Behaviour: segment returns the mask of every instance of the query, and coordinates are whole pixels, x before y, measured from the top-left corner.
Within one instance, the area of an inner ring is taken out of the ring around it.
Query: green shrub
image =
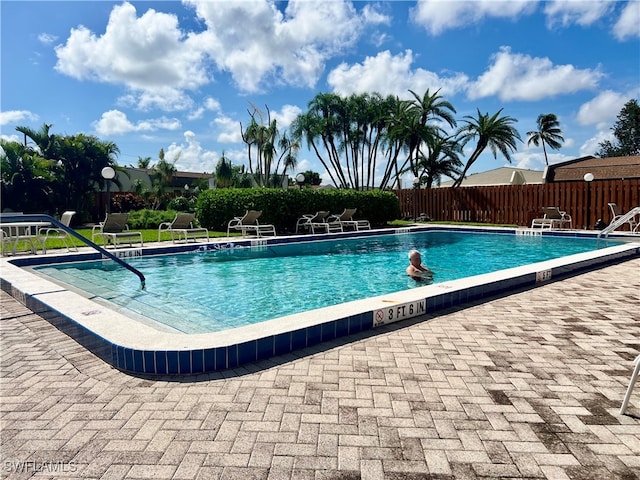
[[[172,199],[168,204],[168,210],[171,210],[181,212],[189,212],[193,213],[195,210],[196,202],[196,198],[188,198],[181,196]]]
[[[167,210],[160,210],[142,209],[144,210],[133,211],[129,213],[128,223],[130,230],[149,229],[157,229],[160,223],[172,221],[175,217],[177,211]]]
[[[373,226],[381,226],[400,217],[400,208],[397,196],[392,192],[377,190],[366,191],[346,190],[278,189],[257,188],[249,189],[232,189],[209,189],[200,194],[196,208],[196,214],[202,226],[212,230],[225,231],[229,220],[237,216],[242,216],[248,210],[259,210],[263,212],[259,222],[274,224],[279,233],[295,231],[295,225],[298,218],[305,214],[309,214],[321,210],[327,210],[334,214],[340,214],[346,208],[357,208],[356,219],[368,219]]]

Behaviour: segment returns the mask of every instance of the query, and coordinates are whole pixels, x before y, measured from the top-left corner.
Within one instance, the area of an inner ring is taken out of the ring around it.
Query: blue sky
[[[1,1],[1,44],[0,135],[21,141],[14,127],[53,124],[52,133],[73,135],[80,132],[115,142],[120,150],[119,165],[136,165],[139,156],[157,160],[161,147],[181,171],[212,172],[223,150],[235,165],[246,164],[246,151],[240,137],[239,123],[247,124],[251,107],[268,108],[283,130],[318,92],[343,94],[375,92],[409,98],[409,88],[420,94],[436,90],[456,107],[458,120],[479,111],[492,114],[502,108],[504,114],[515,118],[523,140],[512,160],[512,166],[542,170],[545,164],[541,148],[526,145],[526,132],[535,129],[535,120],[540,113],[556,113],[566,140],[563,148],[550,154],[550,164],[594,153],[602,140],[609,138],[617,115],[626,101],[640,96],[640,1],[552,1],[440,0],[379,2],[327,0],[309,0],[288,2],[209,0],[126,2],[94,1]],[[328,178],[314,154],[302,149],[295,172],[311,169]],[[493,169],[508,164],[485,153],[469,172]],[[464,159],[470,155],[473,145],[467,146]]]

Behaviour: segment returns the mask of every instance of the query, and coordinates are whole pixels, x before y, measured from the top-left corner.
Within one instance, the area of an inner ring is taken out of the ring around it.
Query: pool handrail
[[[141,282],[141,287],[144,291],[146,284],[146,277],[138,270],[104,248],[76,232],[75,230],[65,225],[58,220],[46,214],[18,214],[2,213],[0,216],[0,224],[4,222],[40,221],[50,223],[78,239],[82,242],[93,248],[103,255],[113,260],[125,268],[137,275]]]

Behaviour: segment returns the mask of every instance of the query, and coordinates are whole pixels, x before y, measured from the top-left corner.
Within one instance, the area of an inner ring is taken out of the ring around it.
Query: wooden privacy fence
[[[435,221],[455,221],[530,226],[533,218],[542,217],[542,207],[555,206],[571,215],[574,228],[592,228],[598,219],[602,219],[607,225],[612,217],[608,202],[616,203],[620,210],[625,212],[636,206],[640,206],[640,178],[630,180],[595,180],[591,182],[557,182],[545,184],[471,187],[396,190],[403,216],[407,218],[414,218],[423,214]]]

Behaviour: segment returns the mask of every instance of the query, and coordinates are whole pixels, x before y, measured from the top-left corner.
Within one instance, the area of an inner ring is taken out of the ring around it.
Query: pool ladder
[[[117,263],[134,273],[140,280],[142,289],[145,289],[146,280],[144,275],[138,270],[102,247],[93,242],[51,216],[43,214],[2,214],[0,217],[3,222],[38,221],[48,222],[83,242],[96,250],[103,255],[113,260]]]

